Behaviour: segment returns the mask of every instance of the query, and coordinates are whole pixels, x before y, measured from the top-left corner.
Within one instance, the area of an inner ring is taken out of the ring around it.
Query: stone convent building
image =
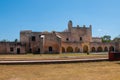
[[[102,52],[115,51],[119,51],[120,49],[120,44],[115,42],[103,43],[101,38],[96,37],[92,37],[92,25],[91,25],[88,27],[87,28],[84,24],[81,28],[78,24],[76,27],[73,27],[73,25],[71,19],[68,23],[68,29],[66,31],[60,32],[54,32],[56,31],[50,32],[32,32],[31,30],[21,31],[20,34],[20,42],[0,42],[0,54],[16,54],[33,53],[65,53],[71,53],[94,52]]]

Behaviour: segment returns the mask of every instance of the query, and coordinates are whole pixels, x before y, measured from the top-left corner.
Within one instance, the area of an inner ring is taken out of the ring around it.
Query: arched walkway
[[[75,49],[75,52],[80,52],[80,50],[77,46]]]
[[[107,46],[106,48],[105,46],[104,51],[107,52],[108,50]]]
[[[92,47],[91,50],[92,52],[96,52],[96,51],[95,47]]]
[[[86,44],[83,48],[83,52],[85,53],[88,52],[88,46]]]
[[[110,46],[109,49],[109,51],[114,51],[114,47],[112,46]]]
[[[73,52],[73,48],[70,46],[68,47],[67,48],[67,52]]]
[[[98,52],[102,52],[103,51],[102,47],[98,47],[97,50]]]
[[[65,53],[65,49],[66,48],[62,47],[62,53]]]

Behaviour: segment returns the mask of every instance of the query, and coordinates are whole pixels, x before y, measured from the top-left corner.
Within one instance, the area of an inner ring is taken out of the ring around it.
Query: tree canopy
[[[18,39],[15,39],[14,42],[18,42]]]
[[[109,35],[104,35],[102,38],[102,42],[111,42],[111,36]]]

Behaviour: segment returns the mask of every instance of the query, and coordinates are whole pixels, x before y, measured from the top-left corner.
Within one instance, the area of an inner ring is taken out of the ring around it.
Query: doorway
[[[83,52],[86,53],[88,52],[88,46],[86,44],[83,48]]]
[[[17,48],[17,54],[20,54],[20,48]]]
[[[51,46],[49,48],[49,52],[52,52],[53,50]]]

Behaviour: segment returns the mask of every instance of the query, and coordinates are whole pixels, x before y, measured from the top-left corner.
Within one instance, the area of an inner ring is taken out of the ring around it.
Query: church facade
[[[74,27],[72,22],[71,19],[68,23],[68,29],[62,32],[55,32],[57,31],[49,32],[33,32],[30,30],[25,30],[20,32],[20,42],[0,42],[0,54],[16,54],[33,53],[38,53],[36,54],[45,53],[79,53],[96,52],[102,52],[115,51],[119,51],[120,49],[119,43],[113,42],[109,42],[103,43],[101,38],[96,37],[92,37],[92,25],[91,25],[87,27],[84,25],[81,27],[78,25]]]

